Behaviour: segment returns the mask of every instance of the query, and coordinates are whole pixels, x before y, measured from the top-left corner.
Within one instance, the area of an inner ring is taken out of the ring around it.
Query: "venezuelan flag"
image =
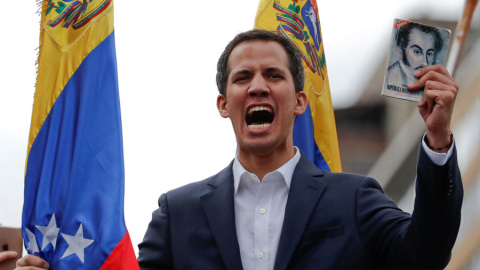
[[[257,11],[254,28],[275,31],[291,40],[297,47],[301,53],[305,69],[305,85],[304,90],[308,98],[309,103],[306,112],[297,118],[293,134],[294,144],[302,150],[319,168],[335,172],[340,172],[341,168],[334,114],[329,87],[327,70],[323,45],[317,4],[315,0],[300,1],[296,0],[261,0]]]
[[[124,220],[124,163],[113,22],[113,0],[91,0],[87,1],[65,0],[40,0],[41,10],[40,47],[38,61],[38,71],[28,146],[26,165],[22,230],[27,251],[48,260],[52,269],[139,269]]]

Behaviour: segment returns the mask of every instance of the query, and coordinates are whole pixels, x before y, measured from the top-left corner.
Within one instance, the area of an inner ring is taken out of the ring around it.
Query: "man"
[[[439,66],[428,67],[418,72],[419,81],[409,87],[413,90],[426,87],[425,99],[419,103],[419,110],[426,123],[428,144],[421,147],[418,170],[417,201],[413,217],[403,212],[385,195],[376,181],[367,177],[340,173],[336,174],[320,170],[293,145],[292,132],[296,116],[304,112],[308,100],[302,90],[304,77],[301,59],[293,45],[287,40],[273,33],[260,30],[253,30],[238,35],[226,48],[219,61],[217,71],[217,83],[220,93],[217,99],[217,107],[221,116],[230,119],[236,136],[238,155],[224,170],[209,178],[168,192],[159,198],[159,209],[155,210],[143,241],[139,246],[139,262],[142,269],[370,269],[380,268],[411,269],[436,269],[446,265],[458,231],[463,192],[452,138],[450,134],[449,123],[458,87],[445,69]],[[39,265],[44,262],[37,257],[28,256],[18,262],[18,266]],[[429,147],[435,150],[445,164],[434,165],[426,151],[436,155]]]
[[[415,73],[416,71],[428,66],[436,64],[436,59],[437,55],[441,50],[443,46],[443,42],[439,32],[435,27],[410,22],[407,24],[402,26],[398,29],[397,48],[397,53],[399,56],[399,61],[397,61],[388,67],[386,84],[396,86],[402,89],[407,89],[407,84],[416,81]],[[410,91],[406,90],[410,93],[415,93],[414,91]]]

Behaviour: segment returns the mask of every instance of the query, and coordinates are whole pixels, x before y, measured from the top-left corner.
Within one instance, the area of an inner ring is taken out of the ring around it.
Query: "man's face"
[[[287,147],[293,147],[292,132],[296,115],[302,114],[306,106],[306,97],[305,92],[295,93],[293,79],[289,69],[289,61],[286,53],[282,46],[275,42],[255,40],[241,43],[234,48],[228,60],[228,76],[226,88],[226,97],[220,94],[217,100],[217,106],[221,115],[230,118],[236,135],[238,154],[269,154]]]
[[[435,42],[433,34],[423,32],[417,29],[413,29],[410,33],[409,43],[408,43],[406,48],[403,51],[403,59],[404,63],[409,69],[413,73],[417,70],[433,64],[435,51],[434,50],[434,44]]]

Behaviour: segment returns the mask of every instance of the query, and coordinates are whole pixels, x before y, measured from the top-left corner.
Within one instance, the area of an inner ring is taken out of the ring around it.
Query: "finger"
[[[422,77],[422,76],[431,71],[433,71],[441,74],[447,77],[449,77],[452,81],[453,79],[453,78],[450,74],[446,68],[440,65],[434,65],[432,66],[428,66],[419,70],[415,72],[415,76],[418,78]]]
[[[425,74],[416,81],[406,86],[410,90],[417,90],[424,89],[426,83],[430,81],[440,83],[446,86],[455,87],[453,88],[458,89],[458,85],[457,84],[454,80],[449,77],[437,72],[433,71],[429,71],[429,72]],[[443,90],[443,87],[438,88]]]
[[[30,266],[39,268],[40,269],[49,269],[49,265],[46,261],[41,258],[37,256],[32,255],[28,255],[20,259],[16,262],[17,269],[23,269],[18,267],[26,267]],[[27,269],[36,269],[34,268],[24,268]]]
[[[454,89],[458,89],[458,85],[448,73],[438,72],[439,71],[433,69],[429,70],[425,73],[422,72],[426,69],[423,69],[419,71],[421,75],[417,81],[410,84],[406,87],[410,90],[419,90],[424,88],[426,83],[430,81],[437,82],[438,82],[447,86],[450,86],[456,88]],[[438,88],[443,90],[443,87]]]
[[[448,106],[453,105],[453,104],[455,100],[455,96],[453,92],[449,91],[435,90],[433,89],[429,89],[424,92],[424,96],[425,100],[429,103],[429,107],[431,103],[435,105]]]
[[[421,97],[423,98],[418,102],[417,106],[420,108],[423,108],[427,106],[427,103],[425,97]]]
[[[427,128],[431,131],[436,131],[446,133],[450,132],[449,125],[453,108],[455,98],[455,94],[449,91],[433,90],[427,90],[424,94],[424,99],[428,105],[423,107],[419,107],[420,113],[426,122]],[[428,116],[435,114],[435,117],[430,117]]]
[[[420,112],[423,118],[424,115],[425,116],[429,115],[433,110],[434,106],[437,104],[437,100],[438,96],[439,93],[434,90],[429,90],[424,92],[424,96],[422,100],[423,104],[420,105],[423,105],[418,107],[422,110]]]
[[[433,108],[435,104],[434,97],[430,95],[424,96],[425,98],[425,100],[427,104],[426,108],[429,115],[433,110]]]
[[[427,102],[425,97],[423,97],[419,103],[416,105],[418,106],[421,117],[425,120],[425,119],[428,115],[429,111],[428,110],[428,102]]]
[[[5,252],[0,252],[0,262],[10,259],[12,259],[16,257],[17,256],[17,252],[15,251],[3,251]]]
[[[427,100],[432,99],[434,103],[453,107],[456,97],[458,89],[453,86],[448,85],[435,81],[426,81],[424,89],[424,96]]]
[[[453,86],[444,84],[440,82],[434,81],[430,81],[430,80],[425,82],[424,89],[424,94],[428,91],[439,91],[441,95],[439,96],[442,97],[446,97],[454,100],[457,94],[458,90],[458,89]]]

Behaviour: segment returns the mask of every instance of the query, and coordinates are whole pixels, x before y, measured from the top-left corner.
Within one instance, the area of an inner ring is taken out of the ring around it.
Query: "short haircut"
[[[228,60],[231,53],[236,46],[242,43],[256,40],[269,41],[273,41],[281,45],[287,53],[289,61],[289,70],[293,78],[295,88],[295,92],[303,91],[304,83],[304,70],[302,60],[300,53],[294,44],[288,39],[274,32],[263,30],[252,30],[238,34],[229,44],[228,44],[218,60],[217,67],[216,83],[220,94],[226,96],[226,88],[228,77],[230,70],[228,70]]]
[[[403,50],[405,50],[410,40],[410,34],[413,29],[417,29],[422,32],[433,35],[434,39],[434,55],[436,56],[438,52],[443,48],[443,42],[439,32],[435,27],[425,25],[411,22],[399,28],[398,33],[397,46]]]

